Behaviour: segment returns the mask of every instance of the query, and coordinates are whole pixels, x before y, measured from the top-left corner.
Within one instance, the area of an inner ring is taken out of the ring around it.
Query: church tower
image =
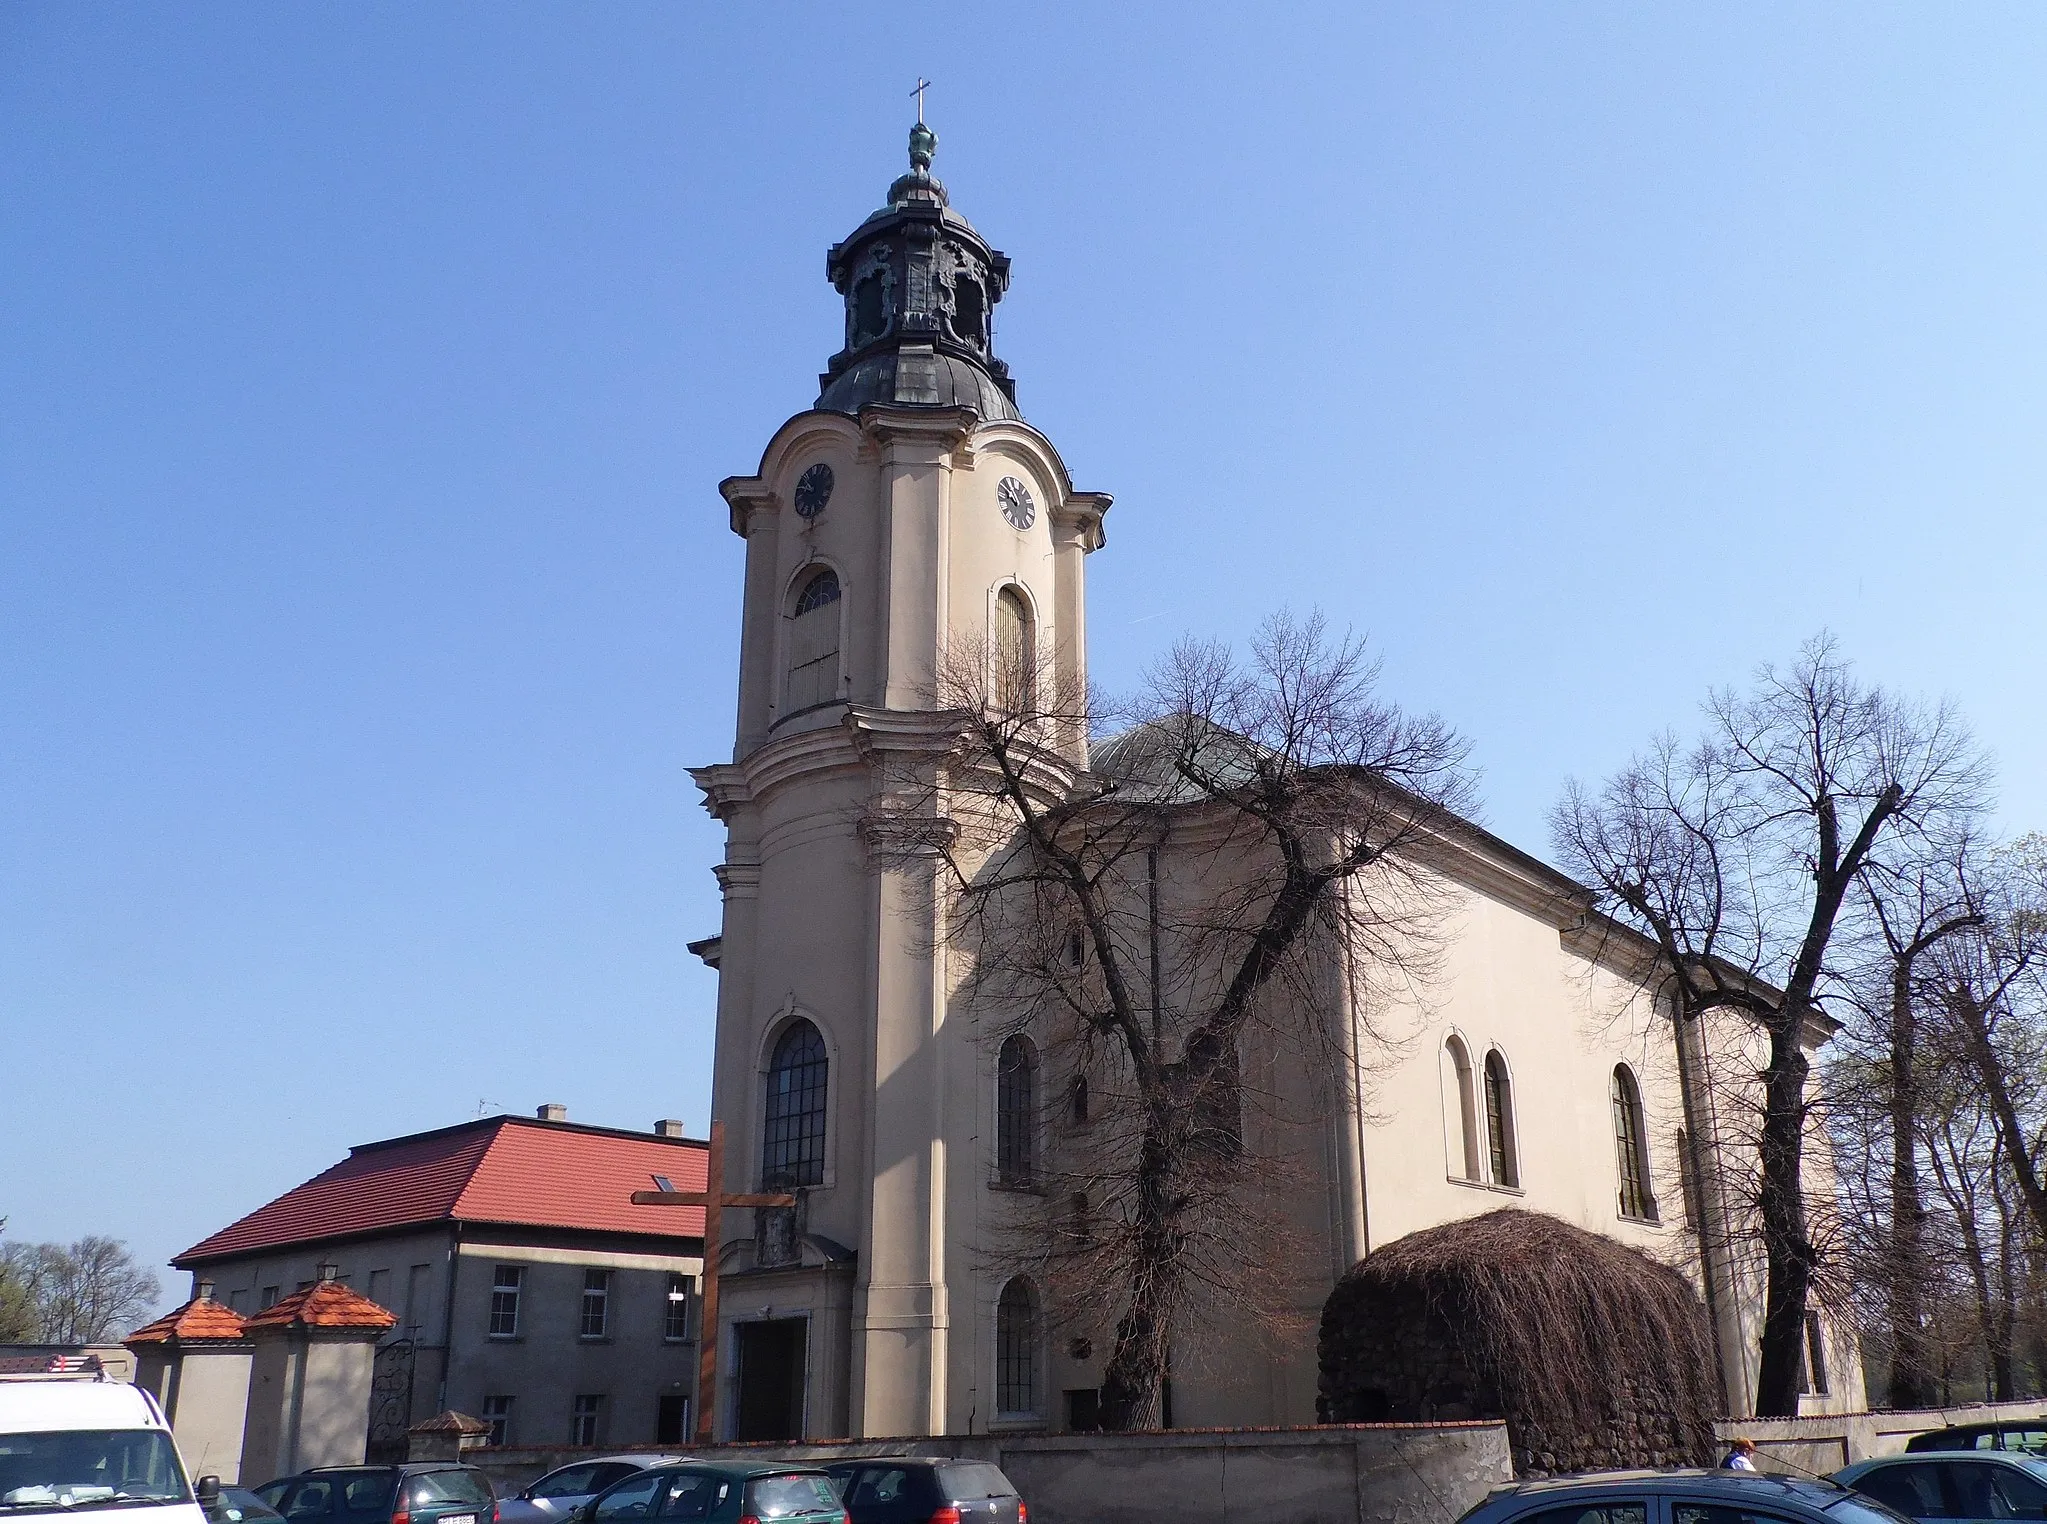
[[[910,170],[890,185],[886,202],[828,254],[827,276],[844,301],[843,346],[829,359],[816,403],[777,430],[754,474],[720,484],[746,556],[734,759],[693,773],[727,832],[722,935],[698,949],[720,972],[713,1113],[726,1127],[725,1190],[792,1192],[796,1208],[729,1212],[721,1247],[719,1438],[888,1436],[985,1430],[996,1409],[993,1332],[996,1293],[972,1259],[977,1228],[989,1212],[995,1059],[951,1000],[946,953],[932,923],[931,864],[902,849],[900,815],[881,808],[893,783],[947,744],[937,678],[949,652],[1016,650],[1065,688],[1085,684],[1084,557],[1100,546],[1108,495],[1075,491],[1056,451],[1019,413],[1008,367],[994,355],[994,318],[1011,266],[955,209],[930,167],[937,140],[921,120],[909,135]],[[1085,737],[1071,737],[1072,763],[1085,765]]]

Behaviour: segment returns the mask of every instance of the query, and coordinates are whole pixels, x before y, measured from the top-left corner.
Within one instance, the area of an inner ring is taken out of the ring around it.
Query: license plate
[[[476,1514],[456,1514],[443,1516],[438,1524],[476,1524]]]

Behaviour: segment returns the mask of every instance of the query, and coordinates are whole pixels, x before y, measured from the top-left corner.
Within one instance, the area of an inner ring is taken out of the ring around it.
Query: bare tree
[[[1767,1275],[1755,1408],[1761,1416],[1795,1414],[1801,1382],[1808,1305],[1819,1263],[1802,1180],[1810,1064],[1805,1051],[1824,1000],[1844,987],[1843,972],[1831,956],[1842,919],[1856,913],[1853,893],[1884,846],[1951,834],[1954,821],[1981,809],[1985,770],[1962,726],[1947,707],[1924,709],[1859,683],[1827,638],[1819,638],[1786,670],[1762,668],[1750,693],[1717,692],[1706,702],[1707,733],[1692,746],[1664,736],[1595,794],[1572,782],[1552,818],[1564,865],[1591,885],[1605,911],[1654,942],[1670,1004],[1683,1022],[1725,1009],[1745,1013],[1768,1037],[1758,1132],[1757,1220]]]
[[[1410,716],[1377,696],[1377,668],[1357,638],[1332,638],[1319,617],[1270,619],[1241,660],[1219,645],[1185,641],[1149,674],[1125,734],[1094,747],[1092,767],[1081,766],[1081,740],[1104,721],[1104,707],[1005,650],[955,650],[940,675],[941,704],[958,715],[950,752],[895,785],[887,829],[873,833],[940,859],[944,938],[963,955],[962,990],[996,1034],[1031,1031],[1054,1051],[1058,1094],[1087,1113],[1086,1136],[1037,1178],[1043,1210],[1017,1233],[1009,1252],[1034,1253],[1074,1311],[1115,1328],[1101,1395],[1103,1425],[1118,1430],[1157,1427],[1174,1333],[1198,1306],[1256,1310],[1270,1298],[1285,1148],[1261,1147],[1243,1125],[1246,1104],[1279,1114],[1271,1052],[1300,1045],[1336,1062],[1301,1067],[1323,1077],[1356,1063],[1366,982],[1389,995],[1425,979],[1441,889],[1424,864],[1431,844],[1471,796],[1463,742],[1436,718]]]
[[[2030,836],[1999,853],[1980,883],[1981,926],[1970,936],[1944,945],[1938,960],[1941,1002],[1949,1033],[1982,1088],[2015,1187],[2041,1240],[2047,1241],[2047,1184],[2042,1168],[2047,1149],[2047,1125],[2037,1075],[2047,1040],[2047,853],[2047,838]]]
[[[1924,850],[1895,860],[1874,856],[1860,884],[1880,946],[1865,993],[1858,1000],[1880,1061],[1869,1070],[1881,1083],[1863,1099],[1880,1101],[1888,1122],[1889,1197],[1881,1242],[1874,1246],[1884,1282],[1884,1324],[1889,1348],[1888,1399],[1892,1407],[1915,1408],[1933,1405],[1935,1376],[1926,1339],[1924,1292],[1927,1278],[1926,1223],[1919,1168],[1921,1128],[1927,1117],[1921,1092],[1919,1010],[1925,995],[1923,969],[1931,954],[1944,943],[1984,924],[1971,893],[1977,842],[1966,830],[1953,841],[1926,840]]]
[[[124,1243],[103,1236],[88,1235],[71,1244],[9,1244],[0,1249],[0,1281],[10,1281],[19,1289],[17,1304],[26,1304],[31,1341],[58,1344],[97,1344],[130,1330],[153,1306],[162,1291],[157,1276],[136,1263]]]

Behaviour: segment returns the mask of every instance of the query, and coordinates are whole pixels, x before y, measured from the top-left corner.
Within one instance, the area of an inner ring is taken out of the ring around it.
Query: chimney
[[[536,1108],[536,1118],[549,1122],[566,1122],[568,1117],[567,1107],[560,1103],[545,1103]]]
[[[193,1300],[210,1302],[214,1299],[215,1282],[209,1278],[195,1278],[193,1293]]]
[[[680,1139],[685,1137],[684,1124],[680,1119],[658,1119],[653,1126],[653,1133],[658,1137]]]

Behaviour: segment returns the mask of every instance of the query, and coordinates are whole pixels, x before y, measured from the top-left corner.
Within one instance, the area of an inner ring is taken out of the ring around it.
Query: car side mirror
[[[199,1478],[195,1487],[195,1498],[199,1506],[209,1508],[215,1506],[219,1503],[221,1491],[221,1481],[219,1475],[206,1475]]]

